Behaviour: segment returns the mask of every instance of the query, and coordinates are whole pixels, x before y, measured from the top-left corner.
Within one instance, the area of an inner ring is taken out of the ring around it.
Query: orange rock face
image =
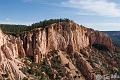
[[[79,52],[81,48],[83,48],[89,46],[89,37],[85,35],[86,31],[80,27],[78,27],[80,26],[74,23],[61,23],[55,24],[57,23],[53,24],[49,26],[44,29],[36,29],[32,31],[31,32],[26,34],[26,36],[24,36],[23,40],[24,46],[25,44],[25,49],[26,55],[30,56],[34,56],[39,58],[39,59],[43,57],[47,54],[48,51],[56,49],[55,50],[67,51],[66,50],[70,44],[71,46],[72,47],[74,51],[78,51]],[[39,60],[34,60],[37,62],[39,62]],[[35,59],[37,59],[36,57]]]
[[[106,46],[109,50],[113,50],[114,48],[112,42],[112,41],[106,34],[101,32],[95,31],[94,30],[82,27],[81,27],[78,25],[72,22],[63,22],[59,23],[55,23],[43,29],[39,28],[40,29],[36,29],[26,34],[23,38],[23,42],[25,46],[24,46],[26,54],[26,55],[31,56],[37,57],[35,59],[36,63],[37,62],[41,61],[38,59],[40,59],[46,55],[48,51],[53,50],[57,50],[66,51],[70,45],[71,49],[70,50],[76,51],[80,52],[80,49],[82,49],[91,45],[96,44],[100,44]]]
[[[21,36],[21,39],[15,38],[16,37],[6,35],[1,32],[0,33],[0,73],[9,72],[11,72],[8,74],[12,75],[11,78],[12,80],[16,80],[16,79],[25,77],[25,76],[19,69],[20,66],[18,66],[24,64],[16,58],[27,56],[31,58],[37,63],[40,63],[43,58],[47,55],[50,50],[58,50],[66,52],[70,54],[74,53],[75,52],[80,52],[80,49],[90,46],[94,44],[98,44],[106,46],[110,51],[114,50],[114,47],[110,38],[105,34],[101,32],[95,31],[94,30],[82,27],[73,22],[63,22],[59,23],[55,23],[50,25],[43,29],[42,28],[38,28],[26,33]],[[85,70],[83,70],[83,74],[87,70],[88,74],[84,74],[86,77],[88,75],[87,79],[94,80],[95,76],[95,75],[91,73],[92,72],[92,68],[89,63],[84,63],[87,61],[82,58],[80,58],[78,63],[82,64],[82,70],[85,66]],[[90,75],[92,74],[92,76]]]
[[[113,51],[115,48],[110,37],[106,34],[102,32],[91,30],[93,29],[87,29],[87,34],[89,37],[90,45],[96,44],[100,44],[103,45],[111,51]]]
[[[22,41],[19,39],[17,39],[14,37],[3,34],[0,30],[0,76],[7,75],[5,76],[11,80],[15,80],[24,78],[25,76],[19,69],[23,63],[16,58],[23,57],[25,56],[24,50],[22,46]],[[4,77],[0,77],[1,80],[2,78],[2,80],[6,78]]]

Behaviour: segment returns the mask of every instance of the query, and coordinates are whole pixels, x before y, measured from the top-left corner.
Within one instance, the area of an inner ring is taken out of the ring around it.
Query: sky
[[[38,22],[46,19],[63,18],[68,18],[72,20],[81,25],[81,24],[87,27],[92,28],[96,30],[105,31],[120,31],[120,0],[0,0],[0,24],[21,24],[30,25],[30,24]]]

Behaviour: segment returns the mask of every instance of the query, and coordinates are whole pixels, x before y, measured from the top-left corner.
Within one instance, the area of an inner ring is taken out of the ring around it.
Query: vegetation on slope
[[[92,47],[88,47],[83,49],[80,51],[84,56],[94,69],[94,71],[96,74],[97,75],[101,75],[101,76],[105,75],[107,77],[111,77],[111,75],[115,75],[117,73],[119,76],[120,74],[120,67],[119,69],[120,63],[120,51],[116,51],[112,53],[106,50],[105,51],[103,50],[104,48],[103,46],[103,49],[98,49],[98,45],[97,47],[93,46]],[[87,53],[91,54],[89,56],[89,57],[88,59],[86,55]],[[115,79],[110,79],[113,80]],[[116,78],[115,80],[117,80]]]
[[[68,78],[68,76],[66,76],[65,71],[65,67],[62,67],[60,55],[59,57],[58,52],[57,50],[52,50],[54,51],[50,51],[49,53],[50,54],[46,56],[41,62],[42,63],[38,63],[32,62],[33,61],[29,58],[25,58],[24,60],[26,61],[24,62],[26,66],[22,67],[21,70],[26,76],[27,74],[27,77],[22,80],[31,80],[29,79],[38,80],[61,80],[61,78],[65,76],[66,79],[65,80],[69,79]]]

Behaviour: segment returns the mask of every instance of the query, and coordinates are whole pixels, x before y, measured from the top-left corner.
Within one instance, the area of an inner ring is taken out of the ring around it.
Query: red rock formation
[[[0,30],[0,75],[2,75],[2,77],[0,77],[0,80],[2,80],[6,78],[10,79],[11,80],[16,80],[24,78],[25,76],[19,69],[23,63],[17,58],[22,57],[26,56],[25,55],[24,50],[22,46],[22,42],[21,40],[14,37],[3,34]],[[3,76],[6,75],[5,77]]]
[[[71,47],[72,47],[74,51],[78,51],[79,52],[81,48],[83,48],[89,46],[89,37],[85,35],[86,31],[80,27],[78,27],[80,26],[72,22],[67,23],[65,22],[61,23],[57,23],[50,25],[44,29],[38,28],[40,29],[36,29],[28,33],[22,38],[23,40],[23,42],[25,46],[24,48],[25,48],[26,55],[31,56],[35,56],[36,62],[38,62],[40,61],[36,59],[39,58],[39,59],[43,57],[45,56],[43,55],[46,55],[48,51],[56,49],[54,50],[60,50],[65,51],[68,46],[71,45]]]
[[[61,23],[56,23],[52,24],[47,27],[43,29],[42,28],[36,29],[35,29],[32,31],[26,34],[26,36],[24,36],[23,41],[23,42],[25,46],[26,55],[31,56],[35,56],[35,57],[40,59],[41,58],[45,56],[43,55],[46,55],[49,50],[55,50],[53,49],[58,50],[56,49],[63,51],[67,50],[67,49],[71,44],[71,48],[73,48],[73,51],[77,51],[80,52],[80,49],[87,47],[93,44],[100,44],[106,46],[109,50],[113,50],[114,48],[112,42],[112,41],[106,34],[101,32],[95,31],[94,30],[82,27],[81,27],[75,23],[73,22],[59,22]],[[39,60],[36,60],[36,62],[39,62]]]
[[[106,34],[102,32],[96,31],[95,31],[92,29],[87,29],[87,34],[89,37],[90,45],[96,44],[100,44],[103,45],[111,51],[113,51],[115,48],[110,37]]]
[[[78,60],[76,60],[77,66],[81,72],[82,74],[83,75],[84,75],[86,80],[96,80],[96,76],[94,70],[90,64],[86,61],[84,57],[79,54],[80,53],[75,52],[75,56],[76,54],[75,58]]]
[[[86,28],[80,26],[73,22],[62,22],[58,23],[55,23],[50,25],[43,29],[44,28],[38,28],[26,33],[21,36],[22,42],[21,40],[11,36],[6,35],[1,32],[0,33],[0,54],[0,67],[1,71],[0,72],[10,72],[9,74],[13,75],[12,76],[11,78],[14,80],[15,79],[26,77],[25,76],[19,69],[20,66],[18,66],[23,64],[17,59],[15,58],[24,57],[26,53],[27,58],[28,57],[31,57],[36,63],[40,63],[42,59],[43,58],[47,55],[49,51],[54,50],[58,50],[63,51],[67,53],[71,54],[74,52],[80,52],[80,49],[82,49],[91,45],[96,44],[100,44],[106,46],[110,51],[114,50],[114,47],[111,40],[106,34],[96,31]],[[87,79],[91,80],[95,80],[95,75],[91,73],[92,69],[92,68],[89,63],[85,63],[87,62],[82,58],[79,58],[78,61],[79,61],[78,64],[82,64],[81,70],[82,68],[83,70],[83,72],[82,72],[84,76],[88,76]],[[89,73],[84,73],[87,71]],[[22,43],[23,40],[23,45]],[[25,53],[24,51],[25,49]]]
[[[26,55],[34,57],[35,62],[39,63],[42,59],[42,58],[46,56],[50,50],[58,50],[65,51],[70,54],[72,55],[73,52],[80,52],[80,49],[82,49],[86,47],[90,46],[94,44],[98,44],[106,46],[110,51],[114,50],[114,47],[110,38],[104,33],[98,31],[94,31],[94,30],[82,27],[73,22],[61,22],[59,23],[55,23],[50,25],[43,29],[42,28],[36,29],[26,34],[26,36],[24,36],[23,40],[24,45],[26,45],[25,49],[26,53]],[[95,74],[91,72],[93,72],[92,68],[89,63],[85,63],[88,61],[86,61],[82,58],[76,59],[80,62],[77,63],[82,65],[82,66],[80,70],[81,70],[83,74],[86,78],[88,80],[95,80]]]

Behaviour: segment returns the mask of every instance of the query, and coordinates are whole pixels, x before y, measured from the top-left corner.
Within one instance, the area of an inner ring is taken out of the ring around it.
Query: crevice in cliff
[[[45,28],[46,36],[46,48],[48,45],[48,27]]]
[[[31,60],[34,61],[35,59],[34,55],[35,57],[35,50],[37,41],[36,40],[36,33],[34,31],[31,38],[32,38],[32,49],[33,53],[32,51],[33,56],[31,56]]]

